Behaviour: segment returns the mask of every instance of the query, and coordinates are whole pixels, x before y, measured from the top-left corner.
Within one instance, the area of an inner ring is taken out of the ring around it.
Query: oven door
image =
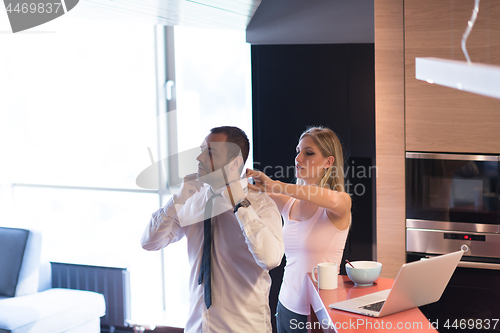
[[[408,152],[406,156],[406,207],[407,227],[446,230],[454,230],[499,233],[499,212],[498,186],[499,180],[499,156],[485,155],[447,154],[414,153]]]
[[[487,331],[500,332],[500,263],[500,259],[473,257],[463,257],[439,301],[419,308],[439,332],[450,331],[459,331],[463,330],[476,331],[483,329]],[[433,257],[424,253],[407,253],[407,262]]]

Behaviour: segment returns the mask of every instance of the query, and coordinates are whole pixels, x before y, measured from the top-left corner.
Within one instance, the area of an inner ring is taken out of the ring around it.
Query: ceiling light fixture
[[[471,18],[468,22],[467,28],[463,35],[461,44],[464,55],[467,61],[461,61],[423,57],[417,57],[415,62],[416,74],[416,78],[427,82],[441,85],[460,90],[500,99],[500,66],[472,63],[466,48],[466,42],[476,20],[479,10],[479,4],[480,0],[475,0],[475,4]]]

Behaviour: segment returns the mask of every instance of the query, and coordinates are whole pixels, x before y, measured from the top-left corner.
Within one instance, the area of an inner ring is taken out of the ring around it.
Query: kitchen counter
[[[406,331],[425,332],[437,332],[418,308],[411,309],[380,318],[375,318],[343,311],[330,309],[329,304],[365,295],[371,293],[392,288],[394,280],[381,278],[377,279],[373,285],[364,287],[356,286],[347,276],[341,275],[338,276],[338,288],[333,290],[328,290],[318,289],[316,283],[312,280],[310,272],[306,281],[307,285],[309,301],[312,309],[308,321],[312,332],[366,332],[402,330]]]

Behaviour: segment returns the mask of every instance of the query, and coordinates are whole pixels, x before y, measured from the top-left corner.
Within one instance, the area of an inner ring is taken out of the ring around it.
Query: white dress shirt
[[[271,332],[269,301],[268,297],[271,284],[271,279],[268,270],[278,266],[281,262],[284,252],[284,245],[282,233],[281,216],[274,201],[265,194],[244,189],[251,204],[248,208],[242,207],[235,213],[224,197],[220,196],[214,199],[214,213],[215,217],[212,221],[213,239],[211,272],[212,276],[212,306],[207,311],[203,297],[203,284],[197,284],[203,250],[204,227],[202,223],[193,223],[192,218],[188,225],[179,221],[188,221],[190,216],[202,216],[206,202],[212,194],[211,186],[205,185],[182,205],[174,205],[172,198],[163,208],[154,213],[142,237],[142,247],[147,250],[158,250],[187,236],[188,257],[191,269],[189,283],[190,293],[189,297],[190,309],[185,329],[185,333],[204,332],[218,332],[258,333]],[[225,186],[214,192],[221,193],[225,190]]]

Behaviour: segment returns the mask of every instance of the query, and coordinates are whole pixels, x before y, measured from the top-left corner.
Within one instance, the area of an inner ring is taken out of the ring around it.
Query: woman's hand
[[[251,189],[262,192],[275,193],[281,193],[281,182],[273,180],[266,175],[262,172],[250,169],[246,169],[246,176],[249,178],[253,178],[255,182],[255,186],[249,183],[248,186]]]

